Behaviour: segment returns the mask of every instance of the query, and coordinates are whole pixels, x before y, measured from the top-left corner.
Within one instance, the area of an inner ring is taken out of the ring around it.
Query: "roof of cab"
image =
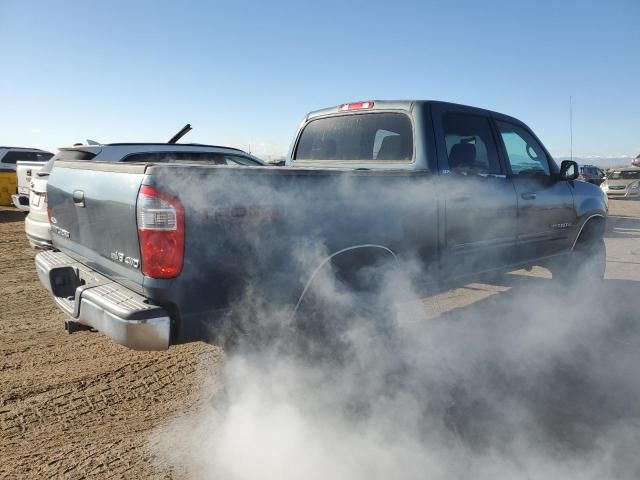
[[[354,102],[348,102],[338,105],[313,111],[306,116],[305,121],[307,121],[317,117],[335,114],[354,114],[366,112],[374,112],[378,110],[400,110],[411,111],[418,105],[439,105],[455,107],[462,107],[466,109],[473,109],[493,116],[499,118],[522,124],[521,120],[502,113],[483,108],[449,102],[433,100],[419,100],[415,99],[409,100],[377,100],[369,100]],[[369,102],[373,104],[372,107],[365,109],[341,110],[340,108],[351,103],[364,103]]]

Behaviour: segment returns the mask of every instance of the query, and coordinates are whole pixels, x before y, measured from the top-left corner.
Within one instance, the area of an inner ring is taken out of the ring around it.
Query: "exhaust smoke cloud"
[[[314,276],[312,306],[292,315],[293,306],[273,306],[260,292],[265,281],[261,256],[251,256],[251,280],[233,304],[234,320],[248,325],[246,332],[257,333],[262,342],[240,341],[227,351],[222,384],[203,385],[204,406],[194,413],[182,415],[155,432],[149,445],[158,460],[191,478],[232,479],[433,479],[560,478],[571,479],[640,478],[640,460],[636,453],[640,438],[640,381],[636,372],[640,357],[638,282],[620,280],[586,281],[562,288],[548,278],[507,275],[491,280],[501,286],[499,293],[439,315],[426,315],[419,299],[424,297],[422,281],[430,275],[415,254],[393,259],[363,307],[362,294],[329,265]],[[304,286],[312,269],[333,250],[310,221],[306,236],[268,237],[250,228],[244,230],[253,252],[269,252],[288,242],[299,284]],[[271,190],[260,183],[250,186],[246,178],[236,191],[238,198],[218,198],[218,205],[259,205],[277,209],[293,204],[286,221],[294,223],[317,217],[317,192]],[[368,192],[340,179],[336,204],[348,205],[365,216],[383,202],[411,217],[407,204],[428,206],[434,203],[433,194],[415,189]],[[321,351],[300,341],[298,325],[304,315],[336,323],[339,339],[328,338],[330,347]],[[204,197],[193,194],[182,202],[203,214],[214,208]],[[332,209],[330,198],[321,208]]]

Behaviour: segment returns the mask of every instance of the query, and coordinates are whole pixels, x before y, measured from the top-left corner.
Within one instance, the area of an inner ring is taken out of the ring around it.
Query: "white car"
[[[9,170],[16,171],[16,164],[18,161],[22,161],[45,162],[50,159],[53,155],[52,153],[42,150],[33,148],[11,147],[4,147],[0,146],[0,170]]]
[[[605,180],[601,185],[601,189],[609,198],[640,199],[640,168],[630,167],[632,168],[626,168],[614,169],[609,172]]]
[[[241,150],[229,147],[194,144],[160,143],[128,143],[98,144],[94,143],[87,145],[75,145],[71,147],[61,149],[32,179],[30,187],[30,205],[29,214],[25,221],[25,231],[31,246],[35,248],[51,248],[50,226],[47,208],[47,185],[48,177],[56,160],[85,160],[105,162],[157,162],[210,163],[222,165],[265,166],[265,162]]]

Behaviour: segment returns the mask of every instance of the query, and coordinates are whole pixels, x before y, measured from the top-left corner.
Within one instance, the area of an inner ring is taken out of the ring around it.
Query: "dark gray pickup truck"
[[[554,276],[570,282],[587,260],[595,265],[587,274],[603,277],[604,267],[603,235],[608,203],[600,188],[578,180],[578,165],[567,160],[559,167],[527,125],[511,117],[482,109],[434,101],[372,101],[347,104],[310,113],[302,122],[284,167],[240,167],[196,164],[182,158],[177,162],[110,162],[57,161],[47,185],[54,251],[40,253],[35,259],[38,275],[60,308],[70,316],[70,324],[93,327],[122,344],[135,349],[163,349],[173,344],[214,338],[222,324],[247,296],[257,296],[277,305],[296,305],[314,286],[314,279],[325,266],[332,266],[346,283],[351,269],[359,271],[388,257],[412,270],[411,275],[426,285],[446,284],[486,272],[535,265],[548,265]]]

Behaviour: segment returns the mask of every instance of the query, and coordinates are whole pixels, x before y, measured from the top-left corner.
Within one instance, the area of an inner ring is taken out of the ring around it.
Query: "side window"
[[[481,116],[459,113],[448,113],[443,116],[444,133],[449,167],[453,172],[464,175],[475,174],[498,174],[502,173],[493,136],[491,130],[489,119]]]
[[[497,121],[498,128],[504,144],[508,160],[514,175],[540,175],[551,176],[548,159],[541,146],[528,131],[518,126],[505,122]]]

